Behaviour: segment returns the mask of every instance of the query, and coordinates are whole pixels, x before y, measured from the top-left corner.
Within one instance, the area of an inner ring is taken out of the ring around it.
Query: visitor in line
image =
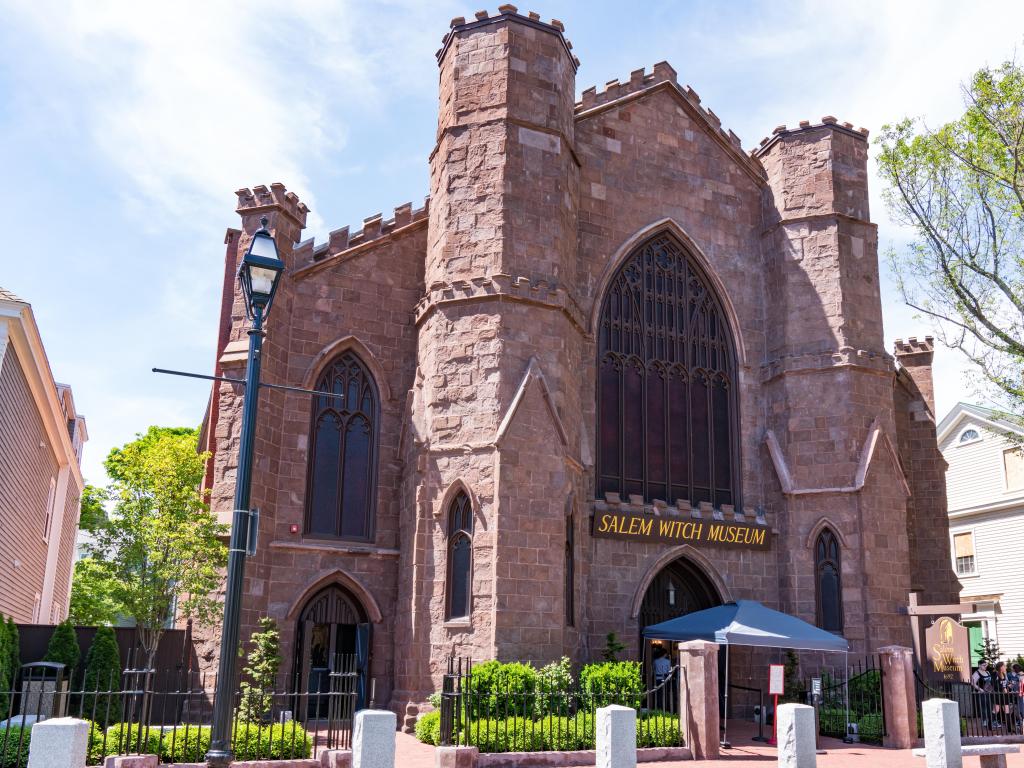
[[[1011,709],[1010,684],[1005,661],[1000,661],[995,664],[993,679],[995,694],[994,719],[993,728],[1001,729],[1005,727],[1009,730],[1014,719],[1011,715]]]
[[[1010,701],[1015,703],[1014,712],[1015,730],[1019,733],[1024,733],[1024,668],[1018,663],[1014,663],[1008,675],[1008,686],[1010,697]]]
[[[993,677],[987,660],[981,660],[971,678],[971,684],[973,689],[982,694],[979,698],[979,706],[983,719],[982,724],[984,728],[989,728],[992,720],[991,728],[998,728],[998,724],[994,722],[994,705],[993,698],[994,686]]]

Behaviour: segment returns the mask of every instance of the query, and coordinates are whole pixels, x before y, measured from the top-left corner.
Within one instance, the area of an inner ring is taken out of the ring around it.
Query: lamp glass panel
[[[254,255],[266,258],[279,259],[275,243],[272,237],[264,235],[255,235],[251,242],[249,252]]]
[[[276,270],[255,266],[249,266],[250,276],[253,294],[258,294],[269,295],[272,291],[277,273]]]

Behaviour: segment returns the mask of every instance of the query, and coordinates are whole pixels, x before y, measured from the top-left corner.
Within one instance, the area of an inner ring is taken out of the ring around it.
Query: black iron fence
[[[1022,735],[1022,720],[1024,716],[1024,697],[1011,693],[979,691],[969,683],[957,682],[931,683],[924,680],[915,670],[915,681],[918,705],[917,724],[918,737],[923,737],[922,703],[929,698],[942,698],[955,701],[959,706],[961,736],[965,738],[989,738]]]
[[[473,662],[465,659],[449,659],[441,694],[439,741],[441,745],[476,746],[482,753],[592,750],[595,745],[596,712],[599,708],[614,704],[635,709],[637,713],[637,747],[682,746],[678,697],[679,668],[672,668],[669,674],[649,689],[633,683],[613,684],[546,684],[543,680],[527,687],[508,677],[498,681],[474,674]]]
[[[88,749],[89,765],[101,765],[107,755],[157,754],[162,763],[202,762],[209,747],[213,691],[205,676],[194,672],[130,669],[88,686],[81,683],[74,685],[60,670],[34,665],[23,668],[9,691],[0,690],[0,731],[0,766],[25,766],[34,722],[52,717],[71,716],[91,722]],[[244,683],[235,695],[232,749],[238,759],[263,760],[318,757],[323,750],[350,748],[352,723],[359,695],[359,677],[355,657],[341,657],[315,688],[294,684],[263,688]]]
[[[862,660],[852,661],[843,666],[822,667],[817,676],[821,681],[821,692],[817,702],[820,735],[836,738],[849,738],[869,743],[882,743],[886,734],[884,700],[882,688],[882,669],[878,656],[872,655]],[[803,693],[809,704],[814,704],[811,678],[803,680]]]

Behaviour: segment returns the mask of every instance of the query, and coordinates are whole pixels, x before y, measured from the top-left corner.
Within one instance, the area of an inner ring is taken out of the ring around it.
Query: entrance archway
[[[336,583],[323,588],[310,597],[298,615],[296,634],[295,674],[299,681],[300,691],[309,693],[307,711],[303,712],[304,719],[316,719],[326,717],[330,697],[314,695],[332,690],[332,673],[348,673],[355,675],[356,695],[355,710],[361,709],[365,704],[366,683],[369,674],[371,625],[361,604],[352,594]]]
[[[720,605],[722,600],[718,590],[701,568],[685,557],[681,557],[664,566],[653,579],[646,590],[638,617],[640,631],[647,626],[665,621],[693,612]]]

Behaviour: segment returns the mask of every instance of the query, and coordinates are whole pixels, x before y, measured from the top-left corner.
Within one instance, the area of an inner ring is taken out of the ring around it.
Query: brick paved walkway
[[[926,762],[921,758],[915,758],[907,751],[889,750],[862,744],[845,744],[838,740],[824,738],[821,745],[825,753],[818,756],[817,765],[822,768],[924,768]],[[730,737],[734,748],[724,751],[722,761],[674,761],[645,764],[658,768],[714,768],[721,765],[730,768],[768,768],[776,763],[776,748],[749,741],[756,731],[751,724],[730,722]],[[417,741],[413,735],[398,733],[396,748],[396,768],[434,768],[434,749]],[[1007,768],[1024,768],[1024,753],[1007,756]],[[979,757],[964,759],[965,768],[979,766]]]

